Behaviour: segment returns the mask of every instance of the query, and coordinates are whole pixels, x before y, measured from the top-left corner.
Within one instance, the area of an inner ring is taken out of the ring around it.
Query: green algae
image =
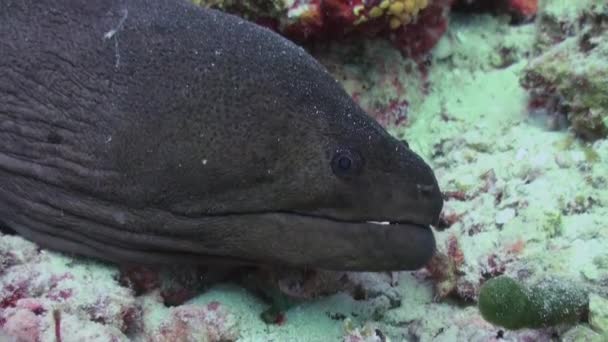
[[[551,278],[541,281],[530,288],[507,276],[500,276],[487,281],[480,290],[478,305],[480,311],[484,319],[494,324],[513,330],[525,328],[539,328],[552,326],[560,324],[574,324],[580,321],[588,310],[589,302],[588,294],[583,289],[572,283]]]
[[[564,230],[562,215],[560,212],[545,212],[545,221],[542,228],[547,234],[548,238],[553,238],[562,235]]]

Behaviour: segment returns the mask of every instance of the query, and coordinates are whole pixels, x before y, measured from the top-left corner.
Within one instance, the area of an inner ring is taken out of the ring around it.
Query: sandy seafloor
[[[530,279],[557,276],[580,282],[605,298],[608,293],[608,141],[600,140],[592,144],[582,142],[566,130],[549,130],[543,113],[530,114],[528,108],[528,94],[518,83],[535,35],[534,24],[511,26],[498,16],[469,15],[453,16],[449,31],[438,45],[428,76],[428,89],[424,94],[422,77],[399,53],[383,42],[372,42],[361,45],[357,58],[349,58],[348,48],[334,47],[335,51],[316,54],[361,102],[373,107],[373,102],[397,97],[408,101],[408,124],[390,128],[392,132],[407,139],[411,147],[431,163],[444,191],[464,192],[465,199],[451,198],[446,201],[444,212],[455,220],[449,229],[436,233],[439,251],[445,251],[449,239],[457,239],[463,258],[456,289],[461,297],[472,296],[471,302],[437,298],[435,284],[422,271],[398,273],[395,287],[387,286],[389,295],[358,301],[343,293],[306,302],[288,311],[283,325],[266,325],[258,317],[268,304],[235,284],[218,284],[178,307],[166,307],[160,300],[158,289],[138,296],[118,282],[118,270],[114,266],[43,250],[17,236],[0,235],[0,297],[6,305],[0,311],[5,332],[0,335],[0,341],[9,340],[8,333],[34,338],[39,332],[42,341],[55,341],[57,316],[61,316],[61,341],[171,341],[187,335],[194,341],[202,341],[208,336],[247,341],[382,341],[376,329],[392,341],[538,341],[561,340],[584,341],[584,336],[604,341],[585,324],[541,330],[504,331],[483,321],[473,301],[482,275],[501,272]],[[497,51],[505,47],[514,53],[513,64],[496,67]],[[401,305],[391,309],[386,297],[401,296]],[[399,93],[392,80],[393,72],[405,89]]]

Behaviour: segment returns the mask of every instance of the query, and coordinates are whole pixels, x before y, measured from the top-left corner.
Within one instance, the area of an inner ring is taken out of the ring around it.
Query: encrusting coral
[[[387,38],[406,55],[416,58],[423,58],[435,45],[447,29],[448,14],[454,0],[375,0],[371,1],[355,0],[350,1],[340,0],[283,0],[261,1],[201,0],[190,0],[199,5],[224,10],[236,14],[279,32],[289,38],[302,43],[313,41],[340,39],[355,35],[366,37],[379,36]]]

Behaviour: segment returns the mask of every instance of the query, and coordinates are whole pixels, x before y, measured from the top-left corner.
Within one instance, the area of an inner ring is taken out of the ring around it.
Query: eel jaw
[[[402,221],[369,221],[359,223],[344,224],[344,239],[354,241],[353,248],[359,254],[353,254],[352,258],[336,256],[335,261],[327,261],[327,267],[319,267],[337,270],[343,269],[339,264],[345,258],[344,265],[351,271],[404,271],[420,269],[426,265],[436,252],[436,241],[430,224],[424,224]]]
[[[338,220],[331,218],[280,212],[249,215],[247,231],[233,232],[237,236],[241,236],[239,243],[250,240],[248,254],[260,262],[268,264],[284,264],[289,266],[344,271],[394,271],[415,270],[425,266],[436,251],[435,238],[429,224],[412,223],[408,222],[370,221],[355,222]]]
[[[94,257],[120,263],[167,264],[281,265],[298,268],[311,268],[344,271],[391,271],[414,270],[423,267],[435,253],[435,239],[429,225],[410,223],[351,222],[300,214],[279,212],[231,214],[214,216],[189,217],[153,210],[132,211],[117,207],[107,207],[107,215],[95,220],[79,214],[75,208],[64,211],[64,216],[41,214],[35,217],[21,217],[20,222],[8,222],[17,232],[47,248]],[[115,217],[123,217],[127,220],[114,221]],[[71,220],[65,221],[66,214]]]

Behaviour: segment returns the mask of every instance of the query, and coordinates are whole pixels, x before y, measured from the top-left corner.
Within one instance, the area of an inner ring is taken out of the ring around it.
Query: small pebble
[[[495,219],[495,222],[500,225],[506,224],[514,218],[516,214],[515,210],[512,208],[507,208],[497,212]]]

